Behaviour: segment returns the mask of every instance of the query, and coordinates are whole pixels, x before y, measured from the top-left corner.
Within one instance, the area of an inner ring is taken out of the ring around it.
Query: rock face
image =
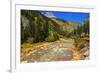
[[[23,25],[22,26],[24,30],[28,25],[29,27],[29,20],[24,16],[22,16],[21,19],[21,21]]]

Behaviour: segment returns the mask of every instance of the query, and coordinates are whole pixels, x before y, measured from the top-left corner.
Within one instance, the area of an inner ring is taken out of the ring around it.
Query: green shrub
[[[85,46],[85,44],[83,43],[78,43],[77,47],[80,49],[84,48]]]
[[[53,42],[59,39],[59,34],[57,32],[51,31],[50,32],[48,38],[45,40],[49,42]]]

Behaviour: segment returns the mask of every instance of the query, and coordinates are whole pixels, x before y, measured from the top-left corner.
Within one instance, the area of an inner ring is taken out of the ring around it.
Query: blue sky
[[[89,13],[76,12],[52,12],[55,16],[61,19],[68,20],[80,23],[83,23],[86,19],[90,17]]]
[[[58,18],[65,20],[67,20],[79,23],[83,23],[86,19],[90,17],[89,13],[77,12],[62,12],[50,11],[52,14]],[[50,12],[48,11],[42,11],[45,12]]]

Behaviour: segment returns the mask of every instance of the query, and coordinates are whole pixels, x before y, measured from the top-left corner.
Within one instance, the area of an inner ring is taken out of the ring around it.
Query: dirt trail
[[[73,50],[74,45],[72,44],[74,44],[74,40],[72,39],[63,39],[61,38],[60,40],[53,42],[45,46],[38,48],[40,49],[33,50],[29,53],[27,55],[27,59],[24,61],[22,62],[26,62],[25,61],[30,63],[31,62],[44,62],[47,61],[45,62],[54,61],[66,61],[75,60],[79,60],[81,56],[80,53],[81,55],[81,53],[77,51],[74,49]]]

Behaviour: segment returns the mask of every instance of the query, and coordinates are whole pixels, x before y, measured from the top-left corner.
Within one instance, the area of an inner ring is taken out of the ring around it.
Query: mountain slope
[[[68,33],[72,32],[79,24],[69,21],[65,21],[61,19],[56,18],[55,19],[53,15],[53,17],[48,17],[42,13],[38,11],[25,10],[21,10],[21,43],[28,42],[37,42],[48,41],[52,42],[50,41],[54,41],[60,38],[61,37],[66,37]]]

